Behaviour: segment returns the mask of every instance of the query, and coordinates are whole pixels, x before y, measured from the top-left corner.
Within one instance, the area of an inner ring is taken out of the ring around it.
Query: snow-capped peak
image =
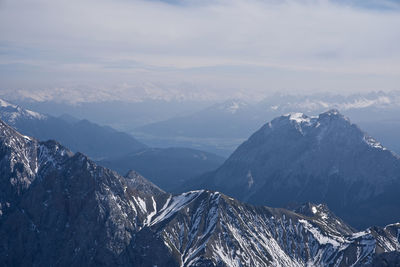
[[[303,113],[291,113],[287,115],[285,115],[289,117],[289,120],[294,121],[298,123],[310,123],[311,119],[311,118],[307,116]]]
[[[4,107],[2,108],[8,107],[17,108],[17,106],[10,103],[0,98],[0,107]]]
[[[26,118],[29,119],[35,119],[39,120],[47,118],[46,117],[46,116],[42,114],[26,109],[24,109],[18,106],[19,105],[12,104],[2,99],[0,99],[0,118],[4,120],[7,124],[13,125],[15,124],[17,120]]]

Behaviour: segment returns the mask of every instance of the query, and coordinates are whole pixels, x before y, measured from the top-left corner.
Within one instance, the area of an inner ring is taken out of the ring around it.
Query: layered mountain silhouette
[[[308,204],[298,207],[296,212],[280,209],[247,205],[218,192],[200,190],[174,195],[165,192],[132,170],[124,177],[91,161],[84,154],[72,152],[55,141],[42,142],[19,133],[0,120],[0,262],[2,266],[307,266],[332,266],[369,265],[398,258],[400,224],[392,224],[383,228],[373,227],[358,233],[335,216],[324,205]]]
[[[400,190],[400,158],[377,141],[365,133],[336,110],[331,110],[316,117],[309,117],[301,113],[293,113],[279,117],[264,125],[247,140],[237,148],[221,167],[214,171],[192,181],[190,187],[195,188],[204,188],[221,191],[247,202],[260,205],[281,206],[294,205],[309,201],[316,203],[325,203],[338,215],[353,226],[360,229],[372,225],[383,225],[399,220],[400,208],[400,199],[397,194]]]
[[[369,133],[379,140],[393,151],[400,154],[400,143],[398,137],[400,133],[400,124],[398,117],[400,110],[400,91],[381,92],[341,95],[329,93],[308,94],[294,94],[278,93],[256,101],[230,100],[216,104],[204,109],[162,121],[157,121],[134,129],[135,136],[139,136],[149,144],[157,144],[168,143],[175,146],[188,146],[195,144],[196,148],[215,152],[228,157],[234,150],[263,124],[280,115],[295,112],[302,112],[308,114],[317,115],[333,108],[338,109]]]
[[[135,151],[141,150],[148,147],[126,133],[119,132],[109,127],[98,125],[87,120],[79,120],[69,116],[65,115],[60,118],[42,114],[29,110],[23,108],[0,99],[0,118],[7,123],[15,128],[22,133],[43,140],[47,140],[54,139],[69,147],[73,151],[81,151],[94,159],[103,159],[107,157],[111,157],[118,156]]]
[[[178,147],[174,148],[150,148],[130,135],[105,126],[101,126],[86,120],[82,120],[66,115],[55,117],[38,113],[7,102],[0,99],[0,117],[7,123],[26,135],[32,136],[40,140],[46,140],[53,139],[68,147],[74,152],[81,151],[91,158],[112,169],[124,174],[131,169],[135,169],[165,190],[173,190],[188,179],[219,167],[225,159],[214,154],[198,150]]]
[[[117,171],[121,174],[126,174],[129,170],[134,169],[142,174],[166,191],[172,192],[179,191],[180,187],[189,180],[206,172],[218,168],[224,162],[225,158],[219,156],[212,153],[188,148],[149,148],[134,152],[121,156],[107,159],[97,162],[101,165]]]

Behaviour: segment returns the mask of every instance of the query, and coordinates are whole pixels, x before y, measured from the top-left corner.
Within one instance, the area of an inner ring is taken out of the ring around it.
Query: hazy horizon
[[[17,1],[2,0],[0,4],[0,91],[14,91],[18,89],[39,96],[44,93],[63,89],[64,94],[75,94],[77,98],[89,98],[93,95],[108,97],[112,100],[118,95],[124,97],[134,94],[153,94],[153,99],[164,98],[214,100],[229,98],[258,98],[275,92],[298,93],[328,92],[346,94],[361,92],[400,90],[400,1],[350,1],[304,0],[276,1],[271,0],[159,1],[132,0],[70,1],[29,0]]]

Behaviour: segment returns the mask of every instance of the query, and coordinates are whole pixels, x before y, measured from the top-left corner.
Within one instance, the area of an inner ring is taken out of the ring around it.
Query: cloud
[[[17,1],[5,0],[0,6],[0,68],[15,73],[4,84],[18,85],[21,80],[30,81],[35,77],[35,81],[48,79],[60,82],[73,80],[90,82],[96,79],[119,82],[142,80],[140,81],[190,82],[212,85],[218,88],[249,87],[260,90],[292,89],[297,90],[316,90],[320,88],[343,90],[362,90],[377,86],[381,89],[396,89],[400,81],[400,14],[397,1],[364,1],[362,7],[358,1],[296,0],[277,1],[271,0],[157,1],[127,0],[58,0],[21,0]],[[16,64],[28,67],[6,69]]]

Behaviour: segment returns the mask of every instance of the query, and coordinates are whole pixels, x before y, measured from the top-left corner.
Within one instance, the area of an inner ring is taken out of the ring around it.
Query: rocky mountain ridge
[[[384,228],[373,227],[361,232],[354,231],[343,222],[332,215],[325,206],[310,204],[305,206],[297,213],[288,210],[246,205],[218,192],[199,190],[176,195],[166,193],[132,170],[124,178],[112,171],[97,165],[81,153],[73,153],[56,142],[40,142],[31,137],[23,136],[4,123],[0,121],[1,167],[2,178],[0,188],[2,192],[2,214],[0,218],[0,264],[7,266],[69,266],[74,265],[97,266],[197,266],[304,266],[308,265],[325,266],[329,265],[342,266],[372,264],[376,258],[400,251],[400,224],[390,225]]]
[[[361,229],[375,224],[383,226],[398,220],[400,201],[396,194],[400,189],[400,158],[343,116],[336,110],[331,110],[316,117],[309,117],[301,113],[293,113],[278,117],[260,128],[246,141],[239,146],[220,168],[188,183],[190,189],[203,188],[220,191],[239,199],[253,204],[280,207],[307,202],[326,203],[335,213],[355,227]]]

